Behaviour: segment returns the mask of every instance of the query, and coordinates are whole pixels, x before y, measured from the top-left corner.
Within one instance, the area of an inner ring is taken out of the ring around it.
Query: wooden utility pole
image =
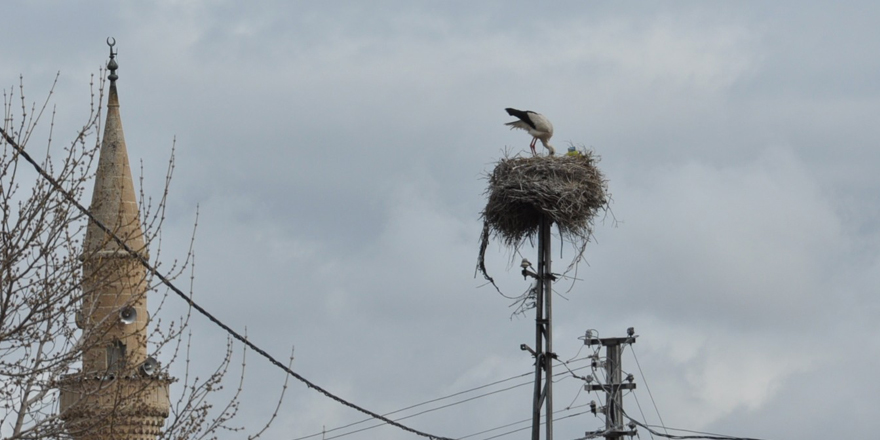
[[[622,402],[622,390],[631,390],[637,388],[631,375],[627,375],[627,383],[623,383],[621,359],[621,345],[635,343],[636,337],[632,328],[629,328],[627,337],[598,338],[585,338],[585,345],[601,345],[605,347],[606,351],[605,367],[607,380],[606,384],[589,384],[584,387],[586,391],[604,391],[606,395],[605,406],[604,410],[606,423],[604,438],[611,440],[624,436],[633,436],[637,434],[634,429],[625,430]]]
[[[553,433],[552,374],[552,361],[555,356],[552,350],[552,284],[553,278],[551,270],[551,226],[552,222],[547,215],[542,214],[539,227],[538,240],[538,258],[536,300],[536,316],[535,383],[533,403],[533,413],[532,440],[540,440],[540,430],[541,408],[545,409],[546,432],[545,436],[546,440],[552,440]]]

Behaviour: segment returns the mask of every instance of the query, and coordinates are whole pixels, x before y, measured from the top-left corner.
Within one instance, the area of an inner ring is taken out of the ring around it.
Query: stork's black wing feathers
[[[535,112],[527,111],[523,111],[512,108],[506,108],[507,113],[511,116],[513,116],[523,121],[533,129],[537,129],[535,124],[530,117],[529,114]]]

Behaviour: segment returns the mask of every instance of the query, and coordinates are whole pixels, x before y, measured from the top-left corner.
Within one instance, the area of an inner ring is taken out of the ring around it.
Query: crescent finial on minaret
[[[118,78],[116,71],[118,69],[118,65],[115,59],[117,52],[113,49],[116,43],[116,39],[112,37],[108,37],[106,41],[110,49],[110,60],[107,65],[107,67],[110,72],[108,78],[111,82],[115,82]]]

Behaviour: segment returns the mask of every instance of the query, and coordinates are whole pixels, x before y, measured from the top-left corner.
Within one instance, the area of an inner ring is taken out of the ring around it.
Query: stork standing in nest
[[[535,143],[539,140],[542,142],[543,146],[548,149],[551,156],[555,154],[555,149],[548,143],[553,134],[553,127],[550,121],[544,115],[531,111],[524,111],[511,108],[506,108],[507,113],[511,116],[518,118],[518,120],[506,123],[505,125],[527,131],[533,138],[530,146],[532,153],[536,155]]]

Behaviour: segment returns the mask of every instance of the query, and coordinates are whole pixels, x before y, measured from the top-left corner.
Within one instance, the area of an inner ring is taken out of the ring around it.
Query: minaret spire
[[[110,83],[104,132],[95,179],[95,185],[90,208],[95,218],[116,233],[131,248],[148,258],[140,223],[138,207],[134,189],[121,118],[119,100],[116,82],[118,65],[116,61],[115,39],[108,38],[107,42],[110,47],[110,59],[107,65]],[[99,254],[104,255],[125,252],[119,244],[113,240],[95,224],[90,222],[86,234],[83,259],[87,259]]]
[[[92,220],[87,226],[83,247],[83,305],[77,316],[77,324],[82,330],[82,371],[60,381],[60,414],[71,436],[79,440],[149,440],[157,437],[169,412],[168,386],[173,380],[158,370],[157,362],[147,354],[147,273],[136,257],[130,254]],[[111,56],[107,66],[110,84],[104,133],[100,150],[90,211],[96,220],[108,228],[131,249],[148,259],[122,125],[117,87],[115,39],[107,38]]]

